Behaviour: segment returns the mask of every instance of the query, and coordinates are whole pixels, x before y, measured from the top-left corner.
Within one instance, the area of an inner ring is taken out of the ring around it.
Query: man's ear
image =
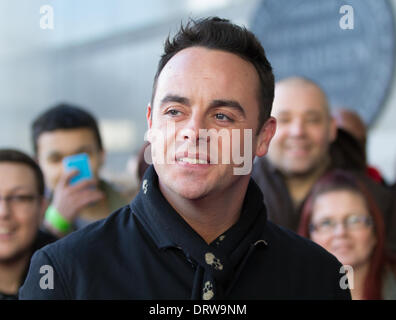
[[[147,122],[148,130],[145,135],[145,141],[152,142],[151,137],[152,119],[152,108],[150,102],[147,107],[146,118]]]
[[[269,145],[276,131],[276,120],[274,117],[270,117],[264,124],[260,130],[259,134],[258,132],[258,136],[255,155],[259,157],[266,155],[268,151]]]
[[[147,107],[146,117],[147,121],[148,129],[151,129],[152,125],[152,108],[150,102]]]

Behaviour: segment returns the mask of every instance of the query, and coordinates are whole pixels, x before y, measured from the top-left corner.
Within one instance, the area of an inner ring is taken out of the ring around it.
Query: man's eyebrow
[[[210,105],[209,107],[211,108],[224,107],[228,107],[234,109],[240,113],[245,117],[246,117],[245,111],[244,110],[240,104],[237,101],[233,100],[225,100],[219,99],[217,100],[213,100]]]
[[[51,151],[46,154],[47,158],[58,157],[62,157],[62,154],[60,152],[56,151]]]
[[[320,118],[328,116],[323,112],[319,110],[309,110],[304,113],[304,117],[318,117]]]
[[[72,154],[88,153],[94,150],[94,147],[90,145],[84,145],[82,146],[70,153],[71,155]],[[62,157],[66,156],[66,155],[56,150],[55,151],[51,151],[47,154],[47,158],[58,157]],[[67,154],[68,155],[70,154],[69,153]]]
[[[290,115],[290,111],[286,110],[282,110],[278,112],[278,116],[289,116]]]
[[[312,114],[318,115],[316,114],[321,114],[323,113],[319,110],[309,110],[304,113],[309,115]]]
[[[190,101],[188,98],[177,95],[169,94],[171,95],[167,95],[161,100],[161,104],[159,105],[162,105],[166,103],[173,102],[185,105],[190,106]]]
[[[90,152],[95,150],[95,147],[92,145],[84,145],[80,147],[73,153],[79,154],[77,153]]]

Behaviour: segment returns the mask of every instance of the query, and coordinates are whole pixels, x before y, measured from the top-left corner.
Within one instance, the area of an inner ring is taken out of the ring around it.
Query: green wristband
[[[56,208],[51,205],[47,208],[45,215],[45,217],[46,221],[50,223],[52,227],[53,227],[57,230],[63,233],[65,233],[69,232],[72,226],[72,224],[67,221],[59,212]]]

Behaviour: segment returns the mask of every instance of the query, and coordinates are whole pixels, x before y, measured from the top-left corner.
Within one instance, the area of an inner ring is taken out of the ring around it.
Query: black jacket
[[[34,255],[27,279],[20,291],[20,299],[350,299],[349,290],[340,289],[340,280],[344,275],[340,273],[340,264],[335,257],[314,243],[267,221],[261,193],[252,179],[249,185],[241,215],[237,223],[209,245],[180,217],[164,198],[158,188],[158,177],[151,166],[146,172],[140,192],[130,205],[120,209],[104,220],[92,224],[40,250]],[[41,265],[50,265],[54,271],[53,289],[41,289],[39,284],[42,276],[39,271]]]
[[[46,232],[41,230],[38,230],[37,234],[31,249],[32,254],[44,246],[57,240],[57,238]],[[16,294],[7,294],[0,292],[0,300],[18,300],[18,295]],[[29,266],[29,264],[27,264],[21,280],[21,285],[25,280],[28,272]]]

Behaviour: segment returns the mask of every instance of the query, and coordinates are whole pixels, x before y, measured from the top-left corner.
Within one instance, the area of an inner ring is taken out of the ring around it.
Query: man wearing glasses
[[[39,229],[47,204],[43,197],[44,191],[44,182],[42,172],[36,163],[28,156],[18,151],[4,149],[0,151],[0,196],[0,300],[5,299],[18,299],[17,293],[26,276],[31,256],[36,250],[49,243],[55,240],[55,238],[45,233]]]

